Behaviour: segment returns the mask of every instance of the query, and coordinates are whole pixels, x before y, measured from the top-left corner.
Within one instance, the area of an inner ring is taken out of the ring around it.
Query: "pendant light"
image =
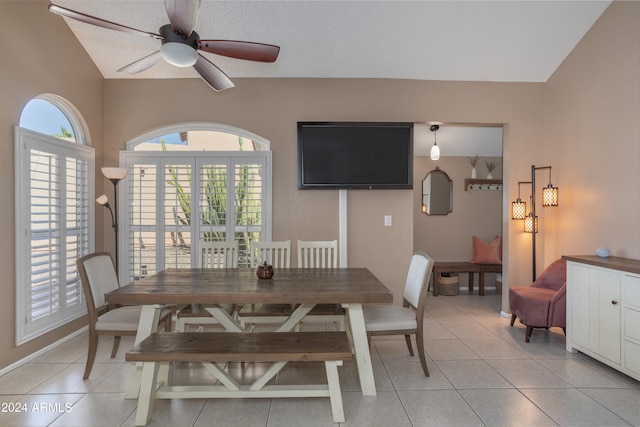
[[[520,181],[522,182],[518,182],[518,196],[516,201],[512,202],[512,220],[522,220],[527,217],[526,208],[526,202],[522,201],[520,194],[520,184],[531,184],[531,182],[524,182]]]
[[[549,167],[549,182],[547,186],[543,188],[542,197],[542,207],[554,206],[558,206],[558,187],[554,187],[551,182],[551,167]]]
[[[439,160],[440,156],[440,150],[438,146],[437,145],[436,138],[436,134],[439,129],[439,125],[432,125],[430,128],[431,131],[434,132],[434,145],[432,146],[430,154],[431,160],[435,161]]]

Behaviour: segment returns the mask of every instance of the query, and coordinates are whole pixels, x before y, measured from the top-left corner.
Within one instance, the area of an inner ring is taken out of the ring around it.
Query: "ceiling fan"
[[[277,58],[280,48],[274,45],[243,41],[227,40],[201,40],[194,30],[202,0],[165,0],[165,6],[170,23],[159,28],[159,34],[144,31],[92,16],[53,4],[48,5],[49,11],[58,15],[108,29],[151,37],[160,40],[162,44],[161,49],[123,67],[117,71],[132,74],[139,73],[151,67],[163,59],[173,65],[180,67],[193,67],[210,87],[217,91],[230,88],[234,85],[227,75],[215,65],[201,54],[197,50],[238,59],[263,62],[274,62]]]

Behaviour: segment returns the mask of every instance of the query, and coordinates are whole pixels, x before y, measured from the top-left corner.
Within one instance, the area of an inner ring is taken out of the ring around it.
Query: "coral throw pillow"
[[[472,239],[473,247],[473,256],[472,263],[485,264],[501,264],[501,239],[498,235],[492,241],[488,243],[473,235]]]

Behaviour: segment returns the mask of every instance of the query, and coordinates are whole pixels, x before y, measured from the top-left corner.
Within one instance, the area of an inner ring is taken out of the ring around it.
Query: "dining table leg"
[[[371,358],[367,337],[363,313],[362,305],[357,303],[343,304],[343,306],[347,311],[352,338],[356,363],[362,392],[363,396],[376,396],[376,390]]]
[[[157,327],[163,305],[142,305],[141,312],[135,342],[135,346],[141,342],[152,333],[157,332]],[[132,363],[129,368],[125,391],[125,398],[129,399],[138,398],[140,387],[142,364]]]
[[[245,332],[245,331],[241,324],[235,319],[224,309],[218,305],[213,306],[205,306],[205,310],[213,317],[229,332]]]

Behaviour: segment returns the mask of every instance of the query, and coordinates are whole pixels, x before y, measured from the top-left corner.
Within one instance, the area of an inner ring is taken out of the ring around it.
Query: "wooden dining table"
[[[366,268],[308,269],[276,269],[271,279],[258,279],[253,269],[213,269],[179,268],[165,270],[122,287],[106,295],[106,301],[115,304],[142,305],[142,310],[135,342],[138,344],[156,330],[161,307],[168,305],[201,304],[228,332],[245,332],[240,323],[221,306],[228,304],[242,305],[267,303],[276,304],[291,304],[297,307],[284,323],[276,327],[278,332],[291,332],[317,304],[340,304],[345,310],[362,392],[366,396],[376,396],[376,390],[362,307],[364,303],[393,303],[393,293]],[[137,398],[140,384],[140,367],[133,364],[130,369],[126,390],[126,398]]]

